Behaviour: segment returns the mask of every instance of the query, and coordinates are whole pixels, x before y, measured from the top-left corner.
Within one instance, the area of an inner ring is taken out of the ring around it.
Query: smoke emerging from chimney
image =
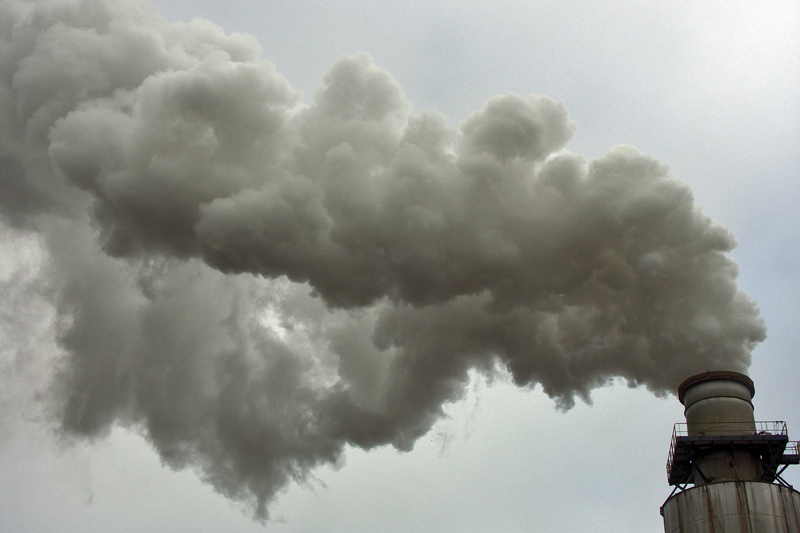
[[[576,127],[563,104],[541,95],[493,97],[454,130],[438,111],[414,112],[394,78],[364,54],[339,59],[325,75],[312,103],[306,104],[248,36],[227,34],[205,21],[169,25],[150,7],[125,1],[19,2],[0,3],[0,211],[6,226],[36,235],[47,253],[36,283],[56,311],[51,326],[61,354],[48,397],[65,434],[94,437],[118,423],[143,431],[169,466],[194,468],[223,495],[252,503],[259,519],[276,493],[320,464],[337,461],[346,446],[410,448],[441,416],[443,403],[459,399],[471,369],[488,374],[506,370],[520,387],[539,385],[564,410],[618,376],[658,393],[671,392],[685,376],[709,369],[747,370],[752,349],[766,334],[756,304],[737,288],[732,233],[694,207],[690,188],[670,176],[665,165],[630,146],[619,146],[591,162],[565,149]]]

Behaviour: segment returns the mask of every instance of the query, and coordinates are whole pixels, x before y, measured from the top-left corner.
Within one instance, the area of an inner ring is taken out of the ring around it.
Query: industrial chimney
[[[754,420],[752,400],[755,390],[752,380],[743,374],[726,371],[716,371],[695,375],[685,380],[678,388],[679,399],[685,408],[686,423],[675,424],[667,467],[668,481],[676,487],[661,508],[666,533],[700,533],[713,532],[736,533],[800,533],[800,494],[780,477],[787,465],[800,463],[800,452],[797,441],[789,441],[786,423],[780,421],[764,422]]]

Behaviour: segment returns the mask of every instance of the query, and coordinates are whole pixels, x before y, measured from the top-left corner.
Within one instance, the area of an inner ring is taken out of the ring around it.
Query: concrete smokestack
[[[686,426],[688,437],[734,436],[744,436],[756,433],[752,401],[755,391],[753,382],[747,376],[733,372],[720,371],[701,374],[691,377],[683,382],[679,388],[679,399],[685,405]],[[693,481],[696,486],[714,481],[739,480],[760,480],[764,472],[756,449],[746,448],[737,449],[733,454],[728,450],[713,447],[696,450],[696,465]]]
[[[743,374],[727,371],[716,371],[695,375],[685,380],[678,388],[679,398],[685,407],[686,423],[675,425],[667,468],[669,483],[676,488],[661,508],[666,533],[701,533],[717,531],[763,533],[782,532],[789,533],[800,532],[800,494],[779,476],[788,465],[800,462],[797,441],[789,441],[785,422],[777,421],[764,422],[755,420],[751,401],[756,390],[751,379]]]

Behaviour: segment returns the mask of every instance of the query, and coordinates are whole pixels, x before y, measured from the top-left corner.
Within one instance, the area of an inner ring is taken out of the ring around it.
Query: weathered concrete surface
[[[666,533],[800,533],[800,493],[790,488],[775,484],[747,481],[729,481],[697,486],[677,494],[666,501],[662,508]]]

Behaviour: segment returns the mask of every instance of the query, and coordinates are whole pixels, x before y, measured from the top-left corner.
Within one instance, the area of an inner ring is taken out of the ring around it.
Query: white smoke
[[[0,211],[6,226],[43,242],[45,268],[33,279],[5,276],[2,287],[9,318],[30,307],[25,290],[47,298],[56,312],[48,327],[61,352],[46,397],[65,434],[94,437],[118,423],[144,432],[168,465],[196,468],[220,493],[253,503],[260,519],[278,491],[320,464],[337,461],[347,444],[367,448],[388,444],[407,451],[441,416],[443,403],[460,398],[471,369],[490,374],[502,368],[521,386],[540,385],[563,409],[618,376],[660,394],[672,391],[684,377],[707,369],[747,370],[752,349],[766,334],[756,304],[737,289],[732,234],[695,207],[689,188],[670,176],[665,165],[629,146],[617,147],[591,163],[565,149],[576,127],[563,104],[543,95],[493,97],[455,131],[437,111],[414,112],[396,81],[364,54],[339,59],[325,76],[313,102],[306,105],[249,36],[225,34],[211,23],[168,24],[150,7],[126,1],[26,2],[11,0],[0,4]],[[22,343],[3,352],[30,357],[30,345]],[[3,315],[10,331],[18,323]]]

